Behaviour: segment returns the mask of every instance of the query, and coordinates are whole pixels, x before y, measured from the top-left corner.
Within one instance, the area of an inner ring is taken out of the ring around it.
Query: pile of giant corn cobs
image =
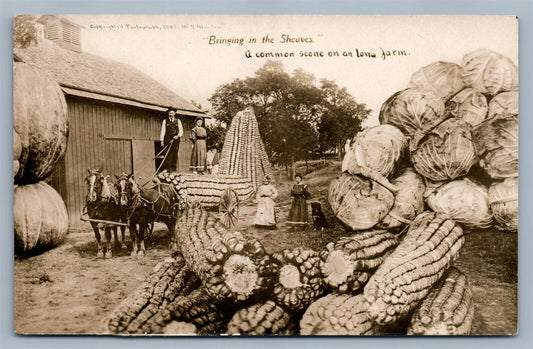
[[[219,206],[221,195],[228,189],[232,189],[236,194],[239,202],[243,202],[248,200],[254,196],[255,192],[255,188],[250,179],[236,175],[202,175],[198,174],[169,172],[165,170],[157,174],[157,179],[162,182],[171,184],[178,194],[180,206],[185,207],[192,203],[197,203],[207,207]]]
[[[465,274],[454,265],[465,240],[464,234],[472,228],[484,229],[492,225],[504,231],[516,232],[518,223],[518,161],[517,154],[518,114],[516,66],[507,58],[490,51],[476,51],[466,55],[461,65],[444,62],[436,62],[414,73],[408,88],[395,94],[384,103],[380,115],[381,125],[356,135],[343,161],[342,174],[330,184],[328,200],[333,212],[345,229],[345,236],[329,243],[321,250],[315,251],[300,247],[268,254],[260,242],[225,226],[214,214],[194,205],[187,205],[178,223],[177,240],[182,249],[174,258],[175,263],[161,262],[170,271],[163,273],[158,265],[143,285],[105,320],[104,332],[115,334],[137,333],[158,334],[323,335],[368,335],[391,334],[426,335],[466,335],[471,333],[474,310],[471,287]],[[170,287],[173,283],[172,292],[160,291]],[[190,278],[180,281],[179,276]]]
[[[411,333],[431,333],[448,334],[469,332],[471,326],[473,306],[471,300],[471,292],[463,274],[460,288],[441,281],[448,280],[447,270],[457,257],[464,240],[462,227],[438,213],[427,211],[418,215],[402,237],[377,229],[355,234],[330,243],[321,251],[298,248],[267,254],[260,242],[226,228],[214,214],[198,206],[185,209],[178,223],[177,241],[182,250],[171,258],[158,264],[143,284],[126,299],[104,322],[104,334],[184,334],[215,334],[270,335],[311,334],[324,335],[341,334],[360,335],[364,334],[407,333],[407,327],[414,311],[422,312],[418,321],[411,326]],[[446,318],[428,319],[425,314],[443,310],[447,303]],[[438,301],[426,302],[427,296],[435,293]]]

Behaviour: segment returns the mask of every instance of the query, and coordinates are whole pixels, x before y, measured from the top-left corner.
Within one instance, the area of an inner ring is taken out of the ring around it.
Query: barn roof
[[[53,42],[46,40],[40,40],[38,44],[24,49],[14,48],[14,56],[26,63],[31,64],[50,73],[66,94],[116,103],[131,105],[144,108],[162,111],[171,106],[178,109],[179,114],[190,116],[207,116],[202,111],[186,100],[139,70],[127,64],[83,52],[75,52],[61,47]]]

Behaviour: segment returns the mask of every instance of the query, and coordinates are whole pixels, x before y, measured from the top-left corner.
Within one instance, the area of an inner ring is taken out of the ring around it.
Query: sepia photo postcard
[[[16,334],[214,336],[421,336],[516,335],[518,330],[518,17],[506,15],[101,15],[21,14],[13,17],[13,78],[14,276],[14,326]]]

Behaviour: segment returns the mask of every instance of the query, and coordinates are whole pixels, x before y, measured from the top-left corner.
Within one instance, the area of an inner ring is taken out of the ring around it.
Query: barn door
[[[132,139],[132,144],[133,172],[137,180],[139,180],[139,176],[143,178],[139,181],[139,184],[143,184],[150,180],[155,173],[154,146],[154,141],[150,140],[140,140]]]
[[[190,161],[192,150],[192,144],[189,138],[190,134],[190,130],[192,129],[194,120],[183,118],[181,120],[183,125],[184,133],[183,137],[181,138],[178,161],[178,172],[184,173],[191,172],[190,167]]]

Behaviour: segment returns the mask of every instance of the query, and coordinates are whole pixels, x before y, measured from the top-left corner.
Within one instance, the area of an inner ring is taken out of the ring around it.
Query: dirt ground
[[[15,260],[14,280],[15,294],[15,331],[20,334],[93,334],[99,331],[101,320],[142,282],[156,264],[168,255],[169,237],[163,225],[156,225],[156,230],[147,245],[147,255],[143,258],[130,258],[128,251],[116,249],[112,259],[97,259],[94,235],[86,226],[76,227],[67,237],[64,243],[55,249],[33,257]],[[455,265],[467,275],[472,286],[476,309],[472,333],[476,335],[508,335],[517,333],[517,234],[502,233],[492,229],[473,231],[466,235],[466,242]],[[253,227],[252,223],[255,212],[255,203],[251,202],[241,207],[236,230],[260,240],[269,253],[283,249],[302,246],[318,250],[347,232],[335,223],[332,231],[325,233],[313,231],[309,228],[294,229],[285,225],[291,200],[289,193],[291,183],[284,180],[281,174],[275,178],[280,195],[277,201],[278,230],[260,230]],[[321,202],[329,222],[335,222],[325,204],[329,182],[340,172],[337,164],[326,163],[306,170],[315,171],[304,179],[309,184],[313,197],[309,200]]]

